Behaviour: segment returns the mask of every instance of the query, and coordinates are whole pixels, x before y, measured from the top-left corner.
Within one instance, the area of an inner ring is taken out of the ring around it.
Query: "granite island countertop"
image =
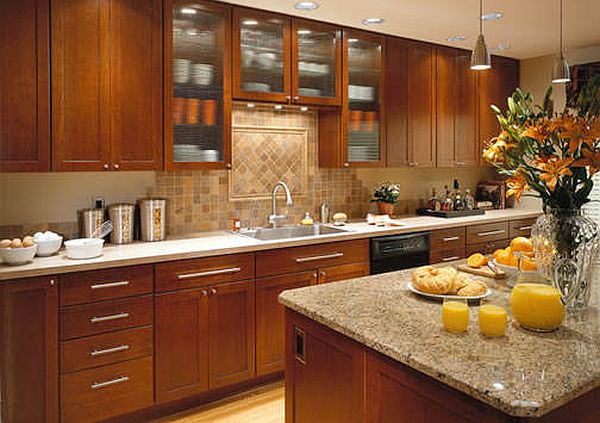
[[[552,333],[536,333],[522,329],[515,322],[508,323],[507,336],[500,338],[486,338],[479,333],[477,318],[478,307],[472,305],[469,330],[466,334],[457,335],[446,332],[441,324],[441,304],[423,299],[407,290],[407,282],[411,280],[412,270],[408,270],[286,291],[280,295],[279,301],[287,307],[405,365],[423,373],[507,414],[520,417],[539,417],[600,385],[600,286],[598,282],[599,267],[595,272],[595,287],[590,308],[580,315],[568,315],[562,327]],[[495,292],[483,302],[508,306],[509,291],[504,282],[485,279]]]
[[[109,244],[104,247],[102,257],[86,260],[72,260],[67,258],[64,249],[52,257],[36,257],[31,263],[18,266],[10,266],[0,263],[0,281],[108,268],[214,256],[258,251],[339,241],[369,238],[379,236],[426,231],[502,221],[535,217],[541,214],[540,209],[506,209],[488,211],[483,215],[447,219],[427,216],[407,216],[394,219],[395,226],[378,227],[364,223],[351,223],[343,227],[344,232],[325,235],[267,241],[261,241],[223,231],[208,232],[173,238],[158,242],[136,242],[132,244],[116,245]]]

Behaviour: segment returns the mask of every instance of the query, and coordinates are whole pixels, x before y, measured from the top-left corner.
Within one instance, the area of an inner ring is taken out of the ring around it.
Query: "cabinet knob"
[[[119,164],[114,164],[114,168],[115,170],[119,170],[120,168]]]
[[[226,163],[226,165],[225,165],[227,169],[231,169],[232,167],[231,163]]]
[[[347,162],[346,162],[342,165],[345,167],[349,167],[351,165]]]
[[[109,165],[108,164],[104,164],[103,166],[104,170],[108,170],[109,169]]]
[[[208,291],[206,289],[202,289],[201,292],[202,296],[206,296],[208,295]]]
[[[215,288],[211,288],[210,291],[212,295],[216,295],[217,294],[217,290]]]
[[[288,102],[291,98],[291,96],[287,95],[289,96],[285,96],[285,98]]]
[[[50,285],[53,286],[57,283],[56,282],[55,279],[51,279],[50,281]]]
[[[298,96],[294,96],[294,98],[292,98],[296,101],[299,100],[300,97]]]

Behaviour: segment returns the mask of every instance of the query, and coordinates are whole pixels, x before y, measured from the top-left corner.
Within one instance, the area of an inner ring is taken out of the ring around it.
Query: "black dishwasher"
[[[420,232],[422,233],[385,236],[371,239],[370,250],[370,269],[371,274],[377,274],[411,268],[429,264],[429,253],[430,245],[428,232]]]

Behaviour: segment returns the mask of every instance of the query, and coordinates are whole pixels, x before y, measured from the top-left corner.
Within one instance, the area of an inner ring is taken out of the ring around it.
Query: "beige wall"
[[[549,86],[553,85],[553,97],[556,110],[562,110],[566,102],[565,85],[551,83],[552,70],[554,55],[549,55],[523,60],[520,63],[520,85],[523,90],[532,93],[536,104],[540,105]],[[582,64],[591,62],[600,61],[600,45],[571,50],[567,52],[567,58],[570,65]]]

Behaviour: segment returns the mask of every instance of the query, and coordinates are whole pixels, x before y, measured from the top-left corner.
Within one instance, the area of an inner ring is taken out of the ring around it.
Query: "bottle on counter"
[[[310,226],[314,224],[314,220],[311,216],[309,212],[306,212],[304,217],[301,221],[301,224],[306,226]]]
[[[466,210],[471,210],[475,209],[475,199],[471,194],[469,189],[466,189],[464,198],[465,206]]]
[[[442,203],[442,210],[445,211],[449,211],[453,210],[454,206],[454,202],[448,186],[447,185],[443,188],[445,188],[445,197],[443,202]]]
[[[436,188],[433,188],[431,198],[429,199],[428,206],[429,209],[435,211],[440,211],[441,209],[441,202],[439,198],[438,197]]]
[[[465,203],[462,197],[461,191],[457,190],[455,194],[454,201],[454,210],[458,211],[462,211],[466,209]]]

